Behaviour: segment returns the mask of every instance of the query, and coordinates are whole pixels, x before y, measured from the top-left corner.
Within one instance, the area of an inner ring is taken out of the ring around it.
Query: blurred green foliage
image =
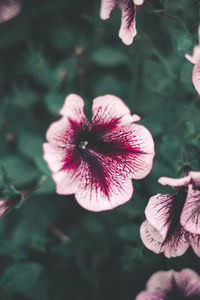
[[[119,10],[115,10],[107,22],[99,19],[100,0],[58,0],[23,0],[22,10],[18,17],[0,25],[0,144],[0,185],[1,199],[8,195],[36,186],[28,199],[19,207],[0,220],[0,300],[67,300],[98,300],[103,299],[128,300],[133,299],[138,292],[144,288],[147,279],[155,270],[189,267],[199,271],[199,260],[191,250],[182,257],[170,260],[161,255],[156,255],[148,250],[142,245],[139,235],[139,226],[145,218],[144,209],[150,196],[166,190],[156,182],[160,176],[175,176],[182,175],[185,164],[189,164],[193,170],[200,170],[200,98],[195,91],[191,81],[192,65],[183,57],[186,52],[191,53],[193,45],[197,43],[197,29],[199,21],[200,4],[199,0],[163,1],[155,0],[148,3],[137,13],[137,26],[138,34],[131,46],[124,46],[118,37],[120,22]],[[156,146],[156,155],[152,172],[145,180],[134,182],[134,193],[132,199],[126,204],[112,211],[93,213],[82,209],[76,202],[73,196],[60,196],[55,194],[55,186],[42,156],[42,144],[45,140],[45,133],[50,123],[58,118],[58,112],[66,95],[72,92],[80,94],[86,101],[85,110],[89,115],[93,97],[108,93],[112,93],[122,98],[133,111],[142,117],[142,122],[153,134]],[[167,12],[167,16],[163,14],[162,5]]]

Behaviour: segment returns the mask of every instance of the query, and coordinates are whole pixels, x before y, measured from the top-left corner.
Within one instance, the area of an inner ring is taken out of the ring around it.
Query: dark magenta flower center
[[[85,156],[88,151],[89,150],[93,150],[93,151],[101,153],[107,149],[108,149],[108,145],[109,143],[104,142],[100,134],[96,132],[94,132],[88,129],[82,131],[80,131],[76,139],[75,140],[75,144],[81,155],[85,158]]]

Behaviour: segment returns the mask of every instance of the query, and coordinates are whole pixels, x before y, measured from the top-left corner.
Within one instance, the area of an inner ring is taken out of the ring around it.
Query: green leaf
[[[174,87],[173,83],[172,82],[165,71],[165,69],[159,64],[152,61],[146,61],[144,64],[143,78],[143,82],[145,86],[146,86],[151,90],[162,95],[167,95],[171,93],[173,91]]]
[[[127,58],[125,54],[119,50],[109,47],[104,47],[97,49],[91,56],[91,61],[97,65],[105,67],[116,67],[121,65],[127,62]]]
[[[3,166],[5,169],[7,174],[10,179],[11,183],[16,186],[22,186],[26,185],[31,182],[36,180],[39,174],[38,173],[36,168],[30,163],[25,159],[18,155],[10,155],[0,160],[0,166]]]
[[[0,281],[0,286],[5,287],[12,291],[19,292],[31,299],[44,300],[48,299],[47,280],[46,275],[42,266],[36,263],[30,262],[26,262],[22,263],[16,263],[7,268]]]
[[[33,158],[32,159],[36,156],[41,156],[43,152],[42,151],[42,145],[44,142],[44,138],[38,134],[33,132],[28,131],[24,131],[19,135],[19,139],[18,146],[20,152],[29,158]]]

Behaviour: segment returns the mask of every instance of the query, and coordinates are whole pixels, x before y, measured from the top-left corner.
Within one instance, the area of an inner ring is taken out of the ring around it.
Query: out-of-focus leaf
[[[93,52],[91,56],[91,61],[97,65],[104,67],[114,67],[119,66],[125,63],[126,63],[127,59],[126,55],[122,52],[119,50],[109,47],[102,47],[104,48],[100,48]]]
[[[0,281],[0,285],[12,291],[19,292],[25,296],[29,297],[31,299],[37,299],[35,300],[44,299],[44,300],[48,299],[48,290],[47,279],[46,275],[42,266],[36,263],[30,262],[26,262],[22,263],[18,263],[14,264],[7,268]]]
[[[118,228],[117,231],[117,235],[121,238],[125,240],[131,241],[134,242],[138,242],[140,240],[139,231],[139,226],[134,224],[130,224],[128,225],[124,225]]]

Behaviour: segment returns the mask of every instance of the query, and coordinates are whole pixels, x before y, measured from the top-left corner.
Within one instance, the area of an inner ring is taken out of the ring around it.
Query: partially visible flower
[[[126,45],[130,45],[133,41],[133,40],[137,33],[136,28],[136,5],[142,5],[144,1],[145,0],[101,0],[101,6],[100,15],[101,19],[105,20],[109,18],[110,16],[111,11],[113,10],[115,6],[119,7],[122,13],[121,25],[119,33],[119,36]]]
[[[2,217],[9,211],[13,208],[19,203],[21,199],[21,195],[16,194],[16,195],[11,196],[6,199],[0,200],[0,218]]]
[[[193,53],[192,55],[186,54],[185,53],[185,58],[191,62],[194,66],[192,76],[192,80],[195,88],[199,95],[200,95],[200,24],[198,30],[199,40],[199,44],[194,46]]]
[[[196,255],[200,256],[200,172],[189,172],[189,174],[185,177],[178,179],[163,177],[159,178],[159,183],[163,185],[169,185],[175,190],[175,194],[158,194],[150,198],[145,211],[146,219],[141,226],[140,231],[141,239],[146,247],[156,253],[164,253],[166,257],[173,257],[180,256],[185,253],[189,246],[191,245]]]
[[[70,94],[66,99],[64,104],[60,111],[61,119],[53,123],[49,128],[46,135],[47,143],[43,144],[44,158],[52,172],[52,176],[56,184],[56,190],[59,195],[75,194],[76,199],[80,205],[89,210],[96,211],[109,210],[126,202],[132,197],[133,189],[131,178],[138,179],[144,178],[151,171],[154,154],[154,143],[151,134],[144,126],[133,123],[141,119],[136,115],[131,115],[129,108],[124,104],[122,100],[112,95],[107,95],[95,98],[93,102],[92,111],[92,119],[90,123],[87,119],[83,111],[84,102],[82,98],[74,94]]]
[[[200,277],[197,273],[190,269],[186,268],[178,272],[173,270],[165,271],[159,271],[153,274],[147,282],[146,286],[146,290],[141,292],[136,296],[135,300],[170,300],[174,299],[179,300],[179,299],[184,300],[184,299],[199,300],[200,298]]]
[[[21,9],[21,4],[20,0],[0,0],[0,23],[6,22],[7,21],[17,16],[19,13]]]

